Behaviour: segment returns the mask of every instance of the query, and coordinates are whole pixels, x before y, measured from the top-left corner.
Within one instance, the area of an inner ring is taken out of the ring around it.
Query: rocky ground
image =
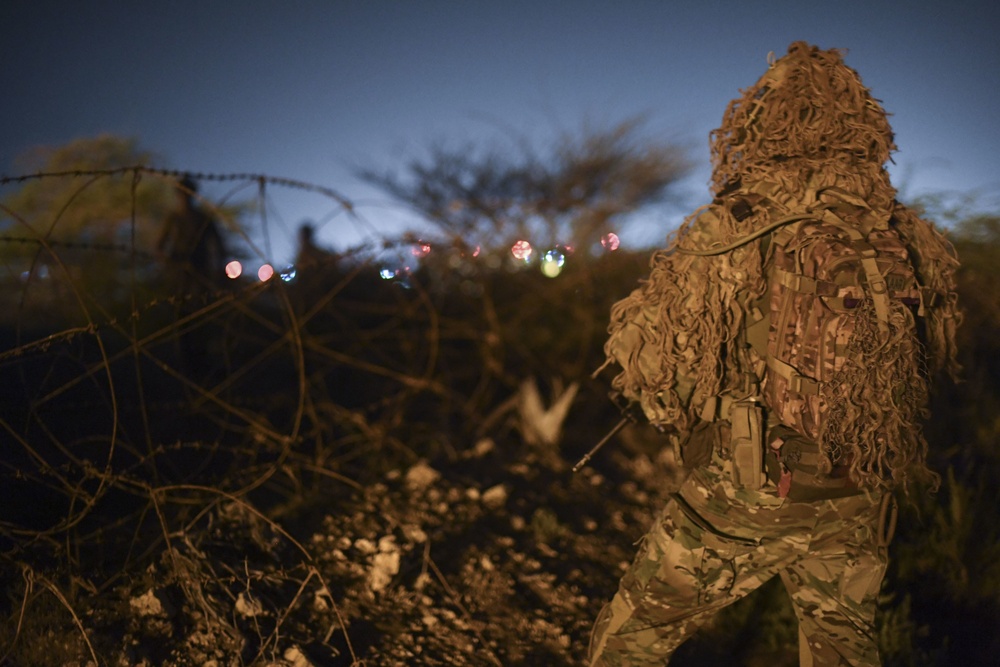
[[[264,512],[244,499],[222,499],[156,546],[158,553],[145,571],[123,573],[114,587],[98,591],[82,580],[69,585],[25,569],[26,599],[48,591],[49,619],[34,600],[17,637],[9,664],[194,665],[292,665],[296,667],[348,665],[582,665],[590,627],[602,604],[610,597],[655,509],[678,479],[669,454],[642,427],[629,427],[595,459],[594,464],[574,474],[569,468],[582,451],[545,451],[516,442],[484,438],[449,456],[390,469],[364,484],[330,475],[323,493],[301,495],[295,502],[273,505]],[[59,650],[38,641],[58,638]]]

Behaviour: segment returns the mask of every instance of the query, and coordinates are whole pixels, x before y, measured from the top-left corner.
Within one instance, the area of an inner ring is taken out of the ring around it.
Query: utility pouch
[[[721,443],[723,423],[718,421],[702,421],[697,424],[687,438],[681,445],[680,449],[682,462],[685,468],[691,470],[706,465],[711,461],[713,453],[722,450]]]
[[[803,437],[791,429],[780,425],[771,429],[765,462],[768,477],[777,487],[779,497],[798,502],[809,502],[854,496],[864,492],[849,478],[849,465],[831,465],[820,453],[818,444]]]
[[[761,407],[757,402],[750,400],[742,400],[734,403],[730,410],[732,466],[732,483],[739,488],[759,489],[762,485],[763,469],[763,416]]]

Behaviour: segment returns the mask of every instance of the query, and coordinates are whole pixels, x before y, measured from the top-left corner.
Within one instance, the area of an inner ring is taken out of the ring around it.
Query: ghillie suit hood
[[[878,323],[870,301],[857,308],[857,325],[848,346],[850,358],[833,381],[824,383],[819,399],[826,405],[825,422],[817,442],[829,460],[849,462],[851,479],[866,488],[893,487],[915,478],[935,479],[925,465],[926,445],[920,426],[926,411],[929,377],[940,371],[957,372],[954,330],[959,320],[953,275],[958,264],[952,245],[928,223],[897,201],[885,167],[895,146],[886,113],[838,52],[796,42],[759,80],[728,105],[721,127],[711,133],[713,202],[690,215],[663,249],[652,254],[649,276],[633,293],[613,306],[605,352],[622,369],[611,383],[615,390],[639,404],[652,423],[673,428],[683,437],[696,426],[707,402],[724,394],[746,396],[763,376],[764,359],[745,342],[751,312],[768,290],[766,242],[769,228],[784,217],[819,205],[839,207],[845,219],[857,223],[876,215],[880,224],[895,229],[907,248],[917,279],[928,295],[917,325],[908,307],[894,302],[886,323]],[[729,247],[734,249],[711,256],[691,251]]]

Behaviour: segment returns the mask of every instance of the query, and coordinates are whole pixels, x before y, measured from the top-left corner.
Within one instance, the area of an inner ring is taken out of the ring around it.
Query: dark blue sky
[[[207,172],[255,172],[318,183],[360,201],[365,218],[388,231],[408,214],[391,208],[351,176],[354,166],[393,167],[435,140],[499,139],[509,132],[542,141],[585,124],[608,126],[642,113],[648,117],[647,130],[690,146],[696,170],[685,186],[694,206],[707,196],[708,132],[718,124],[726,103],[763,73],[769,50],[781,55],[795,39],[847,50],[847,59],[890,112],[900,148],[892,174],[908,195],[941,190],[1000,190],[1000,141],[997,129],[1000,11],[997,1],[914,2],[849,1],[821,3],[796,1],[736,2],[713,0],[645,2],[535,1],[193,2],[14,1],[0,6],[0,109],[0,173],[17,174],[14,157],[37,144],[56,145],[105,132],[135,137],[173,168]],[[275,200],[273,254],[286,255],[301,218],[321,219],[331,210],[327,201],[299,194]],[[323,241],[357,242],[357,231],[342,217],[323,227]],[[673,219],[652,216],[641,241],[662,238]]]

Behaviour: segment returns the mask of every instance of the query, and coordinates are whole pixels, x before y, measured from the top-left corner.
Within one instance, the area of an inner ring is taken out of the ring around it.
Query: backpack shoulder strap
[[[888,334],[889,304],[889,290],[885,279],[879,269],[876,259],[877,253],[875,248],[867,239],[869,230],[865,231],[847,223],[831,209],[823,209],[820,221],[835,226],[846,234],[851,241],[851,245],[859,257],[876,313],[879,328],[883,335]]]

